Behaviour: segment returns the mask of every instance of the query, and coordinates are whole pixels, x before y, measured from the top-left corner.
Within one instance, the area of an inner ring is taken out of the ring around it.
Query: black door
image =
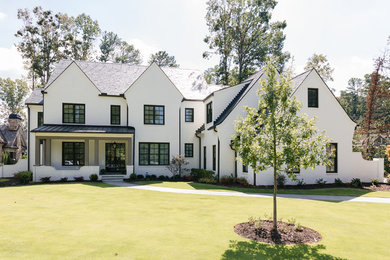
[[[126,156],[125,151],[125,144],[123,143],[106,143],[105,150],[106,158],[105,162],[106,168],[106,172],[112,172],[121,173],[125,174],[126,172],[125,157]]]

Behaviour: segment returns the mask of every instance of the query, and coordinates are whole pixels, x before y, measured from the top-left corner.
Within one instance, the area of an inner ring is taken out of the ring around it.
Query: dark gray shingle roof
[[[292,78],[291,83],[293,86],[293,90],[292,92],[293,94],[302,83],[306,78],[312,70],[307,70],[309,71],[306,71]]]
[[[26,99],[25,104],[27,105],[32,104],[39,105],[43,105],[43,94],[41,93],[42,89],[38,88],[39,89],[34,89],[34,91],[30,94],[29,98]]]
[[[108,126],[86,125],[57,125],[52,124],[48,125],[43,125],[39,127],[32,130],[31,131],[31,132],[35,132],[58,133],[106,133],[121,134],[125,134],[134,133],[135,130],[134,127],[122,126]]]
[[[16,130],[9,130],[8,126],[6,125],[0,125],[0,139],[2,139],[5,144],[5,147],[16,147],[14,146],[19,130],[20,132],[20,128],[19,128]]]

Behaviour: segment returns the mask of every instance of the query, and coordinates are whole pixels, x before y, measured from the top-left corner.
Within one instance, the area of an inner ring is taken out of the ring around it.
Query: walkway
[[[105,183],[112,185],[134,189],[154,191],[173,193],[202,195],[223,196],[248,197],[272,198],[273,194],[259,193],[250,193],[238,192],[222,191],[202,190],[180,189],[176,188],[160,187],[144,185],[140,185],[128,183],[123,181],[109,181],[105,181]],[[280,198],[307,199],[312,200],[335,201],[363,202],[376,203],[385,203],[390,204],[390,198],[366,197],[339,196],[321,195],[309,195],[287,194],[278,194],[277,197]]]

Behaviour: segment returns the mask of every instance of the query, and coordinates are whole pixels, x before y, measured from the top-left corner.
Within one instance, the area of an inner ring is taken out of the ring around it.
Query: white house
[[[29,121],[28,127],[29,137],[29,169],[33,171],[35,181],[39,181],[42,177],[51,176],[52,180],[82,176],[87,179],[91,173],[99,174],[99,178],[106,178],[111,175],[127,177],[132,173],[141,174],[170,175],[167,166],[172,156],[183,154],[189,162],[188,168],[203,168],[215,171],[218,178],[225,175],[245,176],[249,182],[259,185],[267,185],[272,183],[272,175],[267,172],[254,175],[252,169],[241,165],[230,145],[234,130],[233,122],[240,115],[244,116],[243,105],[257,106],[256,90],[260,88],[259,79],[263,77],[263,72],[256,73],[240,84],[232,87],[211,85],[206,83],[200,71],[175,68],[160,67],[154,63],[148,66],[63,60],[58,64],[44,89],[35,89],[27,101]],[[318,118],[317,127],[333,139],[332,148],[336,150],[333,167],[318,166],[315,170],[300,170],[299,177],[307,183],[313,183],[320,178],[332,183],[336,177],[348,182],[355,176],[365,181],[375,177],[383,177],[383,160],[364,161],[359,153],[352,152],[352,138],[356,124],[350,119],[333,94],[315,70],[311,70],[293,78],[294,94],[303,104],[302,112]]]

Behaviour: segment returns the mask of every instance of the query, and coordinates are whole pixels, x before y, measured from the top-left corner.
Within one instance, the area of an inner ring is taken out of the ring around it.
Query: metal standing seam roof
[[[122,126],[108,126],[86,125],[69,125],[51,124],[49,125],[43,125],[39,127],[32,130],[31,131],[31,132],[40,133],[104,133],[109,134],[107,133],[118,134],[130,134],[135,132],[135,131],[134,127]]]

